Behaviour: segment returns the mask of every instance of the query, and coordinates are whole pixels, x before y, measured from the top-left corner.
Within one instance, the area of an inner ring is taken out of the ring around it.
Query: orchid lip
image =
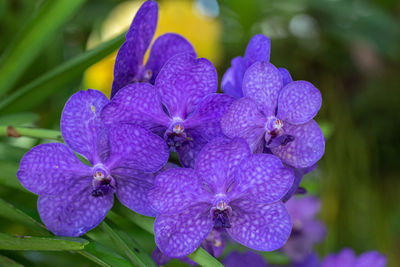
[[[91,195],[94,197],[101,197],[106,195],[110,192],[115,188],[115,182],[113,178],[110,174],[108,170],[103,164],[99,163],[100,164],[96,164],[93,168],[93,176],[92,185],[93,191],[92,189]]]

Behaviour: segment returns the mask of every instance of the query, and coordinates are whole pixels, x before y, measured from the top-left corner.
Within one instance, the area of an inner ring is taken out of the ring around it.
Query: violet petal
[[[92,172],[90,167],[82,163],[66,145],[59,143],[50,143],[36,146],[26,153],[21,160],[17,176],[22,185],[28,190],[36,194],[51,195],[56,195],[68,190],[70,186],[83,177],[92,176]]]
[[[111,94],[111,98],[123,87],[132,82],[138,74],[139,70],[143,63],[143,58],[156,30],[158,15],[158,7],[156,1],[146,1],[140,8],[136,14],[134,19],[126,35],[126,40],[119,50],[116,58],[114,70],[114,79]]]
[[[154,183],[155,175],[152,173],[144,173],[130,169],[121,168],[113,171],[112,176],[116,179],[117,187],[116,194],[119,201],[124,205],[130,209],[136,212],[145,216],[150,216],[154,217],[156,215],[155,211],[151,208],[150,203],[147,197],[149,190],[153,187]]]
[[[264,61],[268,62],[270,58],[270,50],[271,42],[269,38],[262,34],[257,34],[252,37],[248,44],[246,48],[244,59],[246,68],[250,67],[253,64],[258,61]]]
[[[92,177],[88,177],[75,183],[69,190],[54,196],[40,195],[38,201],[38,209],[41,219],[48,229],[56,235],[73,237],[80,236],[97,226],[104,218],[113,205],[113,194],[111,193],[101,197],[93,197],[91,194],[92,190],[91,181]]]
[[[247,200],[237,200],[230,203],[232,210],[232,216],[230,217],[231,227],[227,229],[227,232],[238,242],[252,249],[264,251],[272,251],[281,248],[290,236],[292,225],[290,217],[284,206],[280,201],[273,204],[260,204]]]
[[[275,66],[268,62],[255,62],[252,66],[248,68],[244,76],[243,81],[243,95],[250,98],[256,102],[259,110],[262,111],[265,116],[274,116],[278,100],[279,93],[283,85],[282,77],[279,71]]]
[[[161,102],[155,89],[153,86],[147,83],[135,83],[124,87],[116,94],[109,104],[104,107],[102,112],[101,117],[105,124],[110,125],[120,122],[124,122],[133,123],[150,130],[154,132],[160,132],[159,128],[167,128],[170,119],[163,110]]]
[[[360,255],[356,261],[355,266],[358,267],[385,267],[387,262],[387,257],[382,254],[376,251],[368,251],[370,252],[366,252]]]
[[[301,125],[293,125],[285,124],[283,128],[286,133],[294,136],[296,138],[291,142],[284,146],[274,147],[276,148],[271,148],[272,153],[280,158],[284,162],[296,168],[302,168],[309,167],[316,163],[320,159],[324,153],[325,146],[325,142],[323,134],[320,128],[317,123],[313,120]]]
[[[154,84],[155,79],[163,66],[171,57],[180,53],[188,53],[195,57],[196,57],[196,53],[191,43],[182,36],[174,33],[167,33],[158,37],[152,45],[150,53],[149,58],[144,69],[148,69],[152,71],[152,76],[149,82]]]
[[[150,200],[151,206],[155,209],[157,213],[168,214],[174,214],[184,210],[196,203],[204,201],[208,201],[207,197],[208,193],[204,190],[202,182],[198,174],[193,169],[185,168],[173,168],[163,172],[156,177],[153,189],[148,192],[148,199]]]
[[[92,164],[94,164],[100,161],[98,149],[98,136],[102,130],[103,126],[100,120],[100,113],[102,109],[108,102],[107,97],[102,92],[95,90],[89,89],[86,91],[79,91],[70,97],[66,103],[63,110],[60,123],[61,132],[65,142],[71,149],[86,157]],[[108,149],[105,147],[100,147],[99,150]]]
[[[212,220],[210,219],[209,204],[198,204],[194,206],[191,206],[181,212],[181,213],[169,215],[161,215],[157,216],[154,225],[155,240],[156,244],[164,254],[170,257],[182,257],[191,253],[197,249],[213,228]]]
[[[221,90],[226,94],[238,99],[239,98],[243,97],[242,86],[243,76],[246,70],[244,61],[243,57],[238,56],[232,59],[231,63],[231,67],[225,72],[222,78],[221,85]]]
[[[279,70],[282,77],[283,85],[284,86],[285,86],[293,81],[291,76],[288,70],[284,68],[278,68],[278,70]]]
[[[317,113],[321,107],[322,99],[320,91],[310,83],[305,81],[294,81],[285,86],[280,93],[278,103],[278,108],[277,117],[282,120],[289,123],[297,125],[305,123],[312,119]]]
[[[278,201],[283,197],[290,188],[294,180],[294,172],[289,168],[284,166],[277,156],[269,154],[253,154],[252,156],[244,160],[240,165],[238,173],[238,186],[233,188],[232,193],[238,192],[241,196],[255,203],[262,203],[266,204]]]
[[[196,161],[195,168],[203,180],[212,191],[214,193],[225,193],[232,184],[235,178],[236,171],[240,163],[245,159],[250,156],[250,150],[246,142],[240,138],[235,138],[232,140],[220,139],[216,139],[205,146],[199,154]]]
[[[110,139],[110,156],[108,160],[105,164],[111,171],[118,168],[125,168],[139,170],[145,172],[155,172],[165,165],[168,160],[169,154],[169,150],[164,140],[160,137],[143,128],[136,125],[123,123],[112,126],[109,131]]]
[[[176,55],[168,60],[161,70],[155,82],[155,86],[158,91],[162,101],[166,107],[171,117],[179,117],[183,119],[192,112],[194,111],[198,103],[207,95],[211,93],[216,93],[218,81],[216,71],[212,63],[208,60],[204,58],[200,58],[196,59],[191,53],[185,53]]]
[[[230,138],[236,137],[240,137],[246,140],[252,151],[256,151],[264,146],[264,140],[265,126],[267,119],[257,110],[257,106],[255,102],[248,98],[242,98],[235,101],[221,118],[221,128],[223,133]]]

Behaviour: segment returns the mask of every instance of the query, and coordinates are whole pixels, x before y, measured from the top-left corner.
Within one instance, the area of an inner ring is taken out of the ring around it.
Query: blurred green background
[[[312,0],[270,1],[266,0],[174,1],[159,1],[160,13],[159,32],[178,31],[192,41],[200,56],[208,57],[216,66],[220,79],[234,56],[243,55],[248,41],[254,34],[262,33],[272,38],[271,61],[275,66],[288,68],[294,80],[308,80],[320,89],[323,97],[323,106],[316,119],[322,127],[327,138],[326,151],[316,171],[304,178],[303,185],[308,191],[321,197],[322,203],[321,218],[328,226],[327,240],[315,248],[323,256],[349,246],[359,253],[369,250],[377,250],[389,256],[389,266],[400,266],[400,170],[399,166],[400,136],[400,2],[396,0]],[[56,14],[37,29],[45,29],[31,37],[25,33],[39,22],[30,19],[50,1],[16,0],[0,0],[0,71],[11,48],[23,40],[20,50],[28,53],[16,53],[14,66],[21,74],[14,77],[5,72],[0,74],[1,88],[8,86],[9,90],[0,91],[0,125],[22,125],[59,130],[59,119],[65,101],[77,90],[92,87],[107,92],[111,83],[113,55],[94,66],[84,75],[84,64],[69,75],[62,74],[49,82],[34,84],[40,77],[102,42],[116,36],[112,29],[122,30],[127,21],[118,22],[118,17],[128,16],[128,24],[135,12],[133,3],[131,11],[126,8],[117,10],[110,16],[110,11],[124,2],[116,0],[71,0],[64,12],[65,18]],[[2,137],[0,141],[0,196],[37,219],[36,197],[20,187],[15,176],[21,156],[31,147],[46,140],[23,138],[14,139]],[[20,252],[0,251],[0,255],[4,255],[28,266],[52,266],[56,261],[58,266],[88,266],[94,264],[81,256],[67,252]],[[154,246],[152,237],[129,223],[121,222],[121,227],[132,233],[149,252]],[[17,234],[33,234],[22,225],[0,217],[1,232]],[[38,41],[40,34],[53,24],[52,19],[58,20],[59,25]],[[89,66],[114,50],[93,58]],[[7,99],[20,91],[12,101]],[[111,23],[123,26],[105,26]],[[49,16],[49,12],[43,12],[42,16]]]

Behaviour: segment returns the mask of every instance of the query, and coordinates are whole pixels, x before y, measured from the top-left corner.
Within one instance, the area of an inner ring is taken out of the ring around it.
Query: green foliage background
[[[303,185],[312,193],[322,197],[321,218],[328,226],[327,240],[316,248],[321,256],[338,251],[344,247],[354,248],[357,253],[369,250],[377,250],[389,256],[389,266],[400,266],[400,172],[399,163],[400,140],[399,136],[400,126],[400,2],[395,0],[335,0],[295,0],[291,1],[239,0],[220,0],[219,5],[220,13],[219,17],[224,27],[222,39],[224,63],[217,70],[220,77],[228,67],[232,57],[243,54],[247,43],[253,34],[262,32],[272,38],[271,62],[277,66],[287,68],[294,79],[311,81],[323,94],[323,106],[316,120],[323,126],[327,141],[326,152],[316,171],[304,178]],[[69,96],[81,88],[83,70],[119,46],[124,38],[120,37],[92,52],[84,54],[88,35],[94,29],[98,29],[109,11],[121,1],[114,0],[83,0],[59,1],[55,4],[50,1],[12,0],[1,0],[0,8],[0,125],[29,126],[58,130],[61,111]],[[36,209],[36,197],[25,190],[19,185],[15,175],[21,156],[31,147],[39,143],[49,141],[32,138],[13,138],[1,137],[0,142],[0,197],[39,221]],[[28,266],[52,266],[56,262],[58,266],[87,266],[95,264],[76,252],[45,252],[0,250],[0,265],[12,264],[12,260]],[[114,219],[120,228],[131,234],[146,251],[151,252],[154,243],[151,235],[126,219],[131,214],[118,204],[115,208],[118,214]],[[45,230],[35,231],[25,223],[6,216],[6,211],[0,210],[0,240],[3,234],[11,234],[44,236]],[[99,243],[108,244],[104,229],[94,229],[89,236]],[[265,256],[277,262],[285,262],[277,255],[271,254]],[[47,20],[30,20],[38,10],[42,10],[39,17]],[[173,261],[170,265],[176,266],[179,262]]]

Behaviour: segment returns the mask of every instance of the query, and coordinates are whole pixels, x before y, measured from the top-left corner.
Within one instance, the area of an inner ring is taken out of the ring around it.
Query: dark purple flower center
[[[91,195],[94,197],[102,197],[108,194],[113,192],[113,189],[115,189],[115,182],[113,178],[109,173],[107,169],[101,164],[97,164],[93,169],[93,176],[92,185],[93,191],[92,189]]]
[[[268,148],[272,148],[280,146],[284,146],[286,145],[294,140],[294,136],[290,135],[284,133],[284,129],[283,128],[284,124],[282,120],[279,119],[274,116],[270,116],[269,118],[268,116],[267,122],[265,126],[266,131],[265,136],[265,142],[266,140],[265,146]]]
[[[179,147],[186,141],[191,140],[191,139],[187,134],[184,127],[183,122],[181,119],[176,119],[171,123],[169,127],[166,131],[164,135],[164,139],[167,143],[170,148],[172,147],[175,148]]]
[[[215,206],[211,208],[211,214],[214,226],[215,229],[228,228],[232,227],[231,226],[229,218],[232,212],[232,210],[230,206],[223,200],[218,200]]]

